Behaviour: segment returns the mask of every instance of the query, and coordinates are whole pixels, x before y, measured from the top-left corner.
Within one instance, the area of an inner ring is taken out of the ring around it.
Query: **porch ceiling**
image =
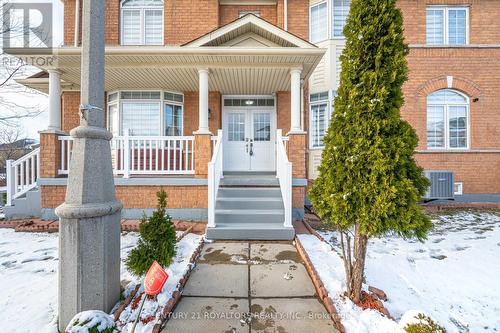
[[[162,47],[112,46],[105,49],[105,87],[107,91],[122,89],[158,89],[178,91],[198,91],[198,68],[210,68],[209,89],[213,91],[219,91],[224,94],[265,94],[277,91],[286,91],[290,89],[290,77],[289,72],[291,68],[302,68],[301,78],[307,80],[326,50],[314,47],[308,48],[270,47],[261,48],[225,47]],[[33,65],[43,70],[55,68],[61,71],[62,89],[71,90],[79,90],[80,82],[80,48],[64,47],[55,50],[54,55],[37,55],[24,49],[10,49],[9,53],[22,59],[39,59]],[[48,91],[48,78],[29,78],[17,81],[37,90]],[[48,61],[39,61],[43,57]]]

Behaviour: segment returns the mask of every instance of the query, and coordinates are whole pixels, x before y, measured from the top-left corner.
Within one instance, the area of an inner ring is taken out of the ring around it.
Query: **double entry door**
[[[275,144],[276,122],[276,114],[274,108],[252,109],[243,108],[235,109],[225,109],[223,113],[223,125],[224,147],[223,154],[225,171],[275,171]]]

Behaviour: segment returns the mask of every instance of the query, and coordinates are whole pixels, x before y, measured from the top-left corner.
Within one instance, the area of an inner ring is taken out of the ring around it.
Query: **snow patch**
[[[112,317],[104,312],[95,310],[94,310],[80,312],[72,319],[66,329],[66,333],[89,333],[90,328],[96,327],[100,333],[101,332],[107,329],[110,329],[115,327],[115,323]],[[113,332],[117,332],[119,330],[113,329]]]

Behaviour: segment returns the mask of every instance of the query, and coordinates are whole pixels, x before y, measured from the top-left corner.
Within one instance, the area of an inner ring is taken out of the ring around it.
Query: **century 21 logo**
[[[4,49],[21,47],[24,48],[52,48],[52,3],[28,3],[14,2],[12,3],[5,3],[1,6],[3,10],[2,21],[3,28],[2,39]]]

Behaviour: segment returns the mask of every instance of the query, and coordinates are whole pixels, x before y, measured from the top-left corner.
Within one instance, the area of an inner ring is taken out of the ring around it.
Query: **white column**
[[[209,102],[208,104],[209,93],[208,80],[209,70],[204,68],[198,70],[199,76],[199,127],[195,134],[210,134],[209,125],[208,114]]]
[[[60,72],[57,70],[52,69],[48,70],[49,76],[49,106],[48,129],[52,130],[61,131],[61,95]]]
[[[290,71],[291,79],[291,127],[290,132],[302,132],[300,117],[301,113],[300,111],[301,107],[301,85],[300,81],[301,71],[300,69],[293,69]]]

